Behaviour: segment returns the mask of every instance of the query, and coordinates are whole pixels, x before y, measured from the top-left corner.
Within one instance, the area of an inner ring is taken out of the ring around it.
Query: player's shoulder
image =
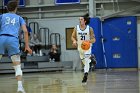
[[[75,28],[78,28],[79,26],[80,25],[76,25]]]
[[[14,14],[14,16],[21,17],[20,15],[16,14]]]
[[[5,16],[9,16],[20,17],[20,16],[14,13],[5,13],[1,15]]]
[[[0,14],[0,19],[2,16],[2,14]]]
[[[90,30],[94,30],[93,29],[90,25],[89,28]]]
[[[1,16],[4,16],[9,14],[7,13],[3,13],[5,14],[1,14]]]
[[[85,25],[89,28],[91,28],[91,26],[89,25]]]
[[[81,26],[77,25],[73,28],[77,30],[81,28],[79,27]]]
[[[20,20],[24,20],[20,15],[16,14],[15,13],[15,17],[19,18]]]

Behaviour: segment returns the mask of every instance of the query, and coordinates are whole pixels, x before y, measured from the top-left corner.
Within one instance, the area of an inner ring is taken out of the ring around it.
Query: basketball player
[[[89,69],[89,67],[90,69],[89,64],[91,61],[90,56],[91,58],[91,51],[92,43],[95,43],[96,40],[94,34],[93,30],[88,24],[90,23],[90,19],[88,14],[85,15],[79,18],[79,20],[80,24],[75,27],[71,37],[73,46],[77,47],[78,50],[80,55],[81,60],[84,65],[84,76],[82,82],[82,83],[86,83],[87,81]],[[85,50],[81,49],[81,43],[85,40],[88,42],[90,42],[90,48],[87,50]]]
[[[7,5],[7,11],[8,9],[9,13],[7,13],[0,15],[0,58],[1,60],[2,56],[5,52],[5,49],[8,53],[8,55],[11,59],[13,63],[13,67],[15,70],[15,75],[18,82],[18,85],[17,92],[20,92],[25,93],[24,89],[22,85],[22,73],[20,61],[20,56],[19,44],[18,33],[19,29],[21,26],[24,32],[25,47],[25,51],[29,52],[31,55],[32,51],[29,47],[28,42],[28,33],[25,22],[22,17],[18,16],[20,15],[15,14],[17,10],[18,2],[14,1],[9,1]]]

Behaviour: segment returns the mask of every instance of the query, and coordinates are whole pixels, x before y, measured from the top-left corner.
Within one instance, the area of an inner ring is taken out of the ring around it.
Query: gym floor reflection
[[[118,70],[119,71],[111,70],[97,70],[93,72],[91,72],[89,73],[89,77],[86,85],[83,85],[81,82],[83,76],[83,72],[79,71],[71,71],[53,72],[49,72],[31,73],[24,73],[24,78],[23,76],[24,82],[24,87],[26,91],[26,93],[139,93],[139,82],[140,77],[139,76],[140,72],[135,70],[126,71],[122,71]],[[17,83],[14,77],[14,74],[1,74],[0,77],[0,93],[16,93],[17,87]]]

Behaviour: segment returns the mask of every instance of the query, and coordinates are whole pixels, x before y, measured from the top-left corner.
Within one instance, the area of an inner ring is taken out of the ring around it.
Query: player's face
[[[83,17],[80,17],[79,19],[80,25],[85,25],[85,21]]]

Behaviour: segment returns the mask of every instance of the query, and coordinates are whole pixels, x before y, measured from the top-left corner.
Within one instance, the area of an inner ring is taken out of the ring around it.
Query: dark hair
[[[9,11],[13,11],[17,8],[18,4],[18,2],[16,1],[9,1],[7,5],[7,10]]]
[[[85,24],[88,25],[90,22],[90,18],[88,13],[86,14],[83,16],[82,16],[86,22]]]

